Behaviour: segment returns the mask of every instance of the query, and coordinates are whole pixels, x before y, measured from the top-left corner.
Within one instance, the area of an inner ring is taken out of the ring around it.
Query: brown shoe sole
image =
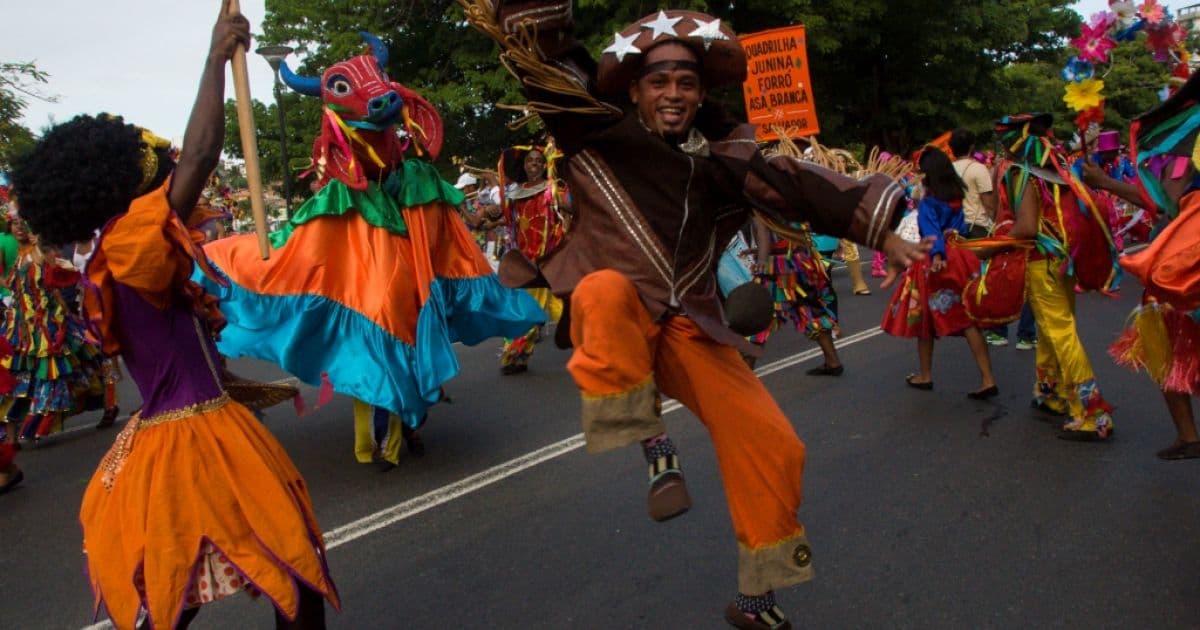
[[[692,502],[682,475],[668,473],[656,481],[650,488],[647,500],[648,513],[651,519],[658,522],[666,521],[683,514],[691,508]]]

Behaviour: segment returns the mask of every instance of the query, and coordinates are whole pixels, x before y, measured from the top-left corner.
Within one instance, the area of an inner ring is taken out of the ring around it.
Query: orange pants
[[[582,392],[584,431],[589,451],[596,452],[628,445],[664,432],[659,391],[689,408],[708,429],[719,465],[739,550],[739,592],[753,595],[806,581],[812,577],[811,555],[803,526],[797,521],[806,448],[767,390],[733,348],[713,341],[691,320],[678,316],[654,322],[627,277],[608,269],[586,275],[572,294],[570,332],[575,349],[567,367]]]

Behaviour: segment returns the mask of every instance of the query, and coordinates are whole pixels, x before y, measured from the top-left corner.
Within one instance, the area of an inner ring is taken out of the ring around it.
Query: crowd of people
[[[1062,417],[1061,438],[1101,443],[1114,437],[1113,407],[1103,397],[1075,328],[1076,293],[1116,291],[1121,269],[1141,282],[1145,292],[1132,325],[1111,349],[1119,363],[1146,370],[1161,388],[1179,437],[1159,458],[1200,458],[1191,400],[1200,390],[1200,292],[1196,285],[1196,162],[1200,77],[1189,81],[1159,107],[1136,119],[1126,154],[1118,132],[1105,132],[1070,150],[1055,139],[1048,114],[1004,115],[995,125],[998,153],[977,152],[974,134],[962,128],[904,158],[885,154],[865,161],[813,144],[806,152],[785,137],[767,148],[708,96],[709,90],[741,84],[746,56],[730,26],[705,13],[661,10],[626,27],[595,62],[573,35],[570,0],[463,2],[470,24],[495,40],[546,130],[541,141],[499,151],[496,169],[467,167],[452,185],[434,167],[442,146],[441,115],[421,95],[386,76],[388,48],[364,32],[368,52],[332,65],[316,78],[279,68],[288,87],[324,102],[322,129],[313,148],[313,195],[271,239],[271,256],[262,258],[254,234],[216,238],[204,200],[222,147],[225,64],[250,38],[246,18],[222,8],[181,150],[114,115],[81,116],[52,128],[14,165],[9,234],[0,235],[6,314],[0,331],[1,495],[23,483],[15,452],[61,428],[65,417],[104,408],[98,428],[113,426],[119,414],[115,385],[125,368],[142,398],[87,486],[80,511],[94,600],[118,627],[187,627],[203,604],[245,590],[267,597],[280,628],[323,628],[326,603],[340,607],[306,485],[287,454],[253,412],[284,398],[231,375],[225,358],[256,357],[276,364],[302,381],[352,398],[356,460],[390,467],[426,449],[417,432],[460,368],[452,344],[502,339],[499,370],[506,378],[525,372],[549,324],[557,344],[574,349],[566,368],[578,386],[588,452],[638,445],[648,465],[647,512],[656,522],[678,517],[692,506],[678,450],[661,419],[663,395],[695,412],[711,437],[735,533],[738,584],[723,619],[738,628],[790,628],[774,591],[812,579],[813,554],[798,513],[807,447],[751,368],[773,332],[791,326],[817,343],[824,358],[808,375],[841,378],[847,371],[836,349],[840,303],[831,278],[831,252],[839,250],[857,296],[868,294],[857,246],[873,249],[872,273],[894,290],[880,321],[885,333],[917,340],[918,369],[905,382],[932,391],[934,343],[947,336],[965,337],[981,376],[968,398],[987,401],[1001,391],[988,353],[1018,320],[1017,347],[1036,351],[1029,394],[1036,413]]]

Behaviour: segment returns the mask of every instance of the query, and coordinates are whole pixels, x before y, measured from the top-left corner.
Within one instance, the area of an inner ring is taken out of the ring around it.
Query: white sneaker
[[[1032,350],[1036,348],[1037,344],[1037,340],[1029,340],[1021,339],[1015,344],[1016,350]]]

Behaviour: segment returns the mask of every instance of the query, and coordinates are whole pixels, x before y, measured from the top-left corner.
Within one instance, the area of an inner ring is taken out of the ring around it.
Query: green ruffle
[[[370,225],[386,229],[397,235],[407,236],[407,227],[401,213],[402,208],[441,201],[455,207],[464,201],[464,195],[441,177],[432,165],[422,160],[405,160],[399,169],[392,172],[382,186],[370,181],[365,191],[355,191],[339,180],[333,179],[297,210],[286,226],[270,235],[272,247],[279,248],[284,246],[296,227],[322,216],[340,216],[352,210],[357,211]]]

